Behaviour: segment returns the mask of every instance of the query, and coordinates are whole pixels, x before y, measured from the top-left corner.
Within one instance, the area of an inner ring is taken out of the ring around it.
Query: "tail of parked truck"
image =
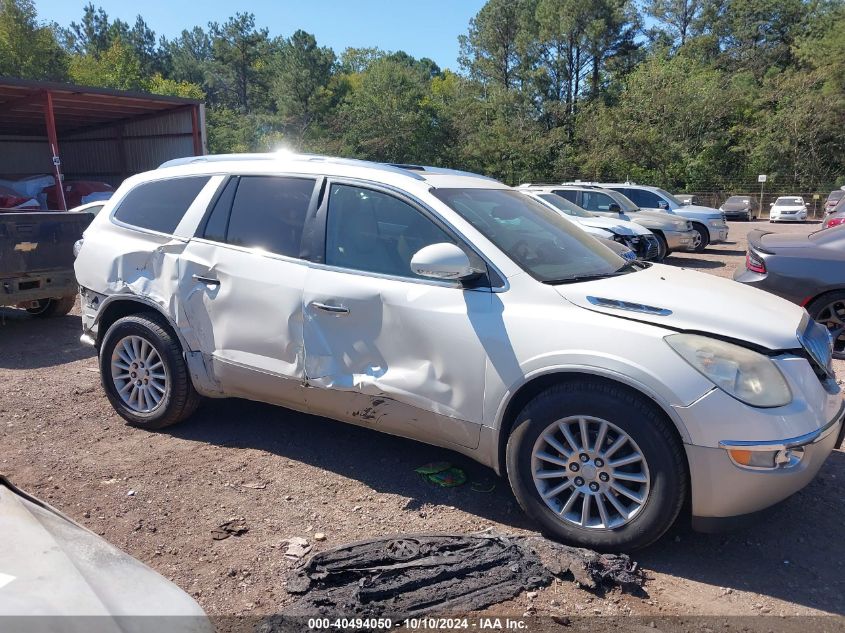
[[[16,210],[0,209],[0,306],[20,308],[38,317],[63,316],[73,308],[77,292],[77,286],[73,268],[73,247],[94,217],[88,213],[46,212],[23,212]]]

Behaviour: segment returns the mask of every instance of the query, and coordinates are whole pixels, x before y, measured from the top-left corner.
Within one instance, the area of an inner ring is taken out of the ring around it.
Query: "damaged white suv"
[[[494,180],[463,172],[307,156],[246,155],[184,159],[127,180],[92,223],[79,247],[75,270],[81,287],[84,340],[98,347],[103,387],[115,409],[132,425],[155,430],[189,417],[202,397],[248,397],[455,449],[507,476],[521,505],[546,533],[582,545],[604,549],[643,547],[663,535],[689,499],[694,526],[706,530],[774,504],[809,483],[841,437],[843,401],[831,367],[831,346],[827,330],[811,321],[803,309],[767,293],[727,280],[682,269],[625,261],[546,206]]]

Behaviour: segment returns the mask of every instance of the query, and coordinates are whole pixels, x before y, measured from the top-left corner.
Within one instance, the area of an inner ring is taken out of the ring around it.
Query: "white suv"
[[[428,442],[459,451],[507,476],[521,505],[545,532],[574,543],[605,549],[642,547],[664,534],[689,498],[695,525],[705,530],[771,505],[809,483],[839,439],[843,400],[832,371],[830,337],[801,307],[726,279],[655,264],[626,262],[551,209],[491,178],[433,168],[401,167],[322,157],[260,155],[190,159],[127,179],[85,233],[75,265],[82,299],[83,339],[97,346],[104,390],[117,412],[133,425],[154,430],[189,417],[202,397],[235,396],[268,402]]]

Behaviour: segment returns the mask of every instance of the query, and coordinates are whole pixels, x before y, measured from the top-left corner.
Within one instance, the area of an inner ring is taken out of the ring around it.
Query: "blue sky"
[[[443,68],[457,69],[458,35],[466,33],[469,21],[483,6],[485,0],[347,0],[256,0],[241,4],[227,0],[144,0],[137,2],[122,0],[94,0],[94,4],[103,7],[112,19],[120,18],[132,24],[139,12],[158,36],[174,37],[183,29],[199,25],[205,27],[209,21],[223,22],[236,12],[253,12],[259,27],[267,27],[272,35],[287,36],[300,28],[314,34],[319,44],[332,47],[338,54],[347,47],[378,47],[385,50],[403,50],[416,57],[429,57]],[[35,0],[40,21],[55,21],[64,26],[81,18],[83,6],[88,0]]]

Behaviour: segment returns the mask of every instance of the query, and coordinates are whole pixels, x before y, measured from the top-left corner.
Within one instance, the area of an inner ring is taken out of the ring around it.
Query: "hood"
[[[789,205],[779,205],[771,207],[771,212],[786,212],[803,211],[807,208],[802,204],[791,204]]]
[[[644,210],[630,213],[631,220],[648,228],[682,231],[688,230],[688,221],[684,218],[677,215],[663,212]]]
[[[718,209],[697,205],[685,205],[674,210],[675,213],[680,216],[700,219],[721,219],[722,213]]]
[[[560,295],[572,303],[587,310],[649,323],[675,330],[708,333],[746,342],[771,350],[795,349],[799,346],[797,332],[805,313],[804,309],[774,295],[724,278],[680,268],[654,264],[645,270],[607,279],[554,286]],[[661,309],[648,312],[614,307],[610,304],[617,301]]]
[[[195,632],[211,630],[202,610],[194,600],[175,585],[141,563],[43,503],[19,491],[0,476],[0,539],[5,543],[14,543],[14,547],[5,547],[0,550],[0,615],[47,615],[54,616],[91,615],[110,616],[143,615],[198,616],[178,619],[178,631]],[[120,623],[116,621],[113,630],[121,631]]]
[[[636,231],[645,232],[642,228],[630,222],[622,220],[614,220],[609,217],[594,217],[584,218],[578,217],[577,220],[581,225],[608,230],[614,233],[625,235],[640,234]]]

